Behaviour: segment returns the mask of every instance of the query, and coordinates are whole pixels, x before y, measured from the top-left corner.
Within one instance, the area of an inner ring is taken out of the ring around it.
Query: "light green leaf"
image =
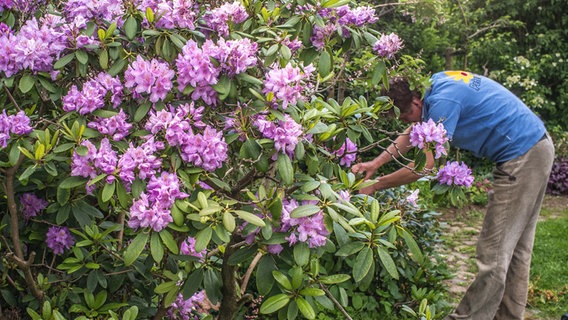
[[[212,228],[209,226],[204,229],[199,231],[196,235],[195,251],[199,252],[206,248],[210,241],[212,236],[212,232],[213,232]]]
[[[252,224],[260,227],[264,227],[265,223],[262,218],[259,217],[249,212],[241,210],[235,210],[234,212],[236,213],[238,217]]]
[[[368,247],[364,247],[359,253],[356,258],[353,267],[353,277],[356,282],[360,282],[368,273],[371,269],[373,262],[373,254],[372,250]]]
[[[310,216],[317,213],[321,210],[319,206],[311,204],[307,204],[309,205],[304,205],[294,208],[290,214],[291,219],[292,218],[298,218]]]
[[[377,247],[377,251],[381,262],[387,271],[393,278],[398,280],[399,276],[398,271],[394,262],[394,261],[387,251],[381,247]]]
[[[136,35],[138,27],[138,24],[135,18],[131,14],[127,19],[124,24],[124,30],[127,38],[130,40],[134,39]]]
[[[66,55],[61,58],[54,64],[53,68],[57,70],[62,68],[65,66],[75,58],[75,53],[71,53]]]
[[[336,284],[344,282],[352,278],[351,277],[351,276],[347,274],[336,274],[332,275],[319,277],[319,281],[324,284]]]
[[[164,254],[164,250],[158,234],[154,232],[151,236],[150,241],[150,251],[154,261],[159,263],[163,258]]]
[[[30,91],[33,87],[35,84],[35,78],[28,74],[25,74],[20,80],[19,84],[19,88],[22,93],[26,93]]]
[[[124,264],[127,266],[131,265],[140,255],[144,249],[148,241],[149,233],[140,232],[132,241],[125,251],[124,256]]]
[[[268,314],[273,313],[279,310],[288,304],[290,300],[289,296],[283,293],[276,295],[269,298],[265,300],[261,306],[260,311],[263,314]]]
[[[294,177],[294,171],[291,160],[288,156],[288,155],[280,153],[277,160],[278,170],[282,179],[282,182],[287,185],[289,185],[293,183]]]
[[[106,183],[102,191],[102,193],[101,198],[103,202],[106,202],[110,200],[114,194],[115,189],[116,181],[111,182],[113,183]]]
[[[308,319],[315,319],[316,314],[313,308],[304,298],[300,297],[296,297],[295,301],[297,304],[299,309],[303,316],[307,318]]]
[[[167,229],[164,229],[159,232],[160,239],[161,237],[162,242],[168,249],[168,250],[174,254],[178,254],[179,252],[179,248],[177,244],[177,243],[172,235]]]
[[[274,278],[284,289],[288,290],[292,290],[292,285],[288,277],[281,272],[277,270],[271,271]]]
[[[310,249],[309,249],[307,244],[302,242],[300,242],[294,246],[293,252],[294,258],[295,261],[298,266],[304,266],[308,264],[310,255]]]
[[[318,70],[321,77],[326,77],[331,72],[332,64],[331,56],[330,56],[329,52],[325,51],[323,51],[320,56],[319,62],[318,65]]]

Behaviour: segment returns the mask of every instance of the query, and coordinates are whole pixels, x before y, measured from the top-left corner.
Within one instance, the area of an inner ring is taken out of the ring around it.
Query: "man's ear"
[[[412,104],[421,110],[422,110],[423,102],[420,98],[416,97],[413,97],[412,100]]]

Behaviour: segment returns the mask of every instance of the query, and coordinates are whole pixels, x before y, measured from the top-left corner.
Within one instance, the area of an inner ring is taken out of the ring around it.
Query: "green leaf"
[[[229,212],[225,211],[223,214],[222,221],[223,219],[223,225],[227,231],[232,232],[233,232],[236,226],[236,224],[234,216]]]
[[[241,159],[250,159],[255,160],[260,156],[261,150],[262,149],[259,143],[254,139],[247,139],[243,145],[242,145],[240,150],[239,155]]]
[[[164,249],[160,240],[159,234],[155,232],[151,234],[150,243],[150,251],[154,261],[159,263],[163,258],[164,254]]]
[[[423,255],[417,243],[411,233],[409,232],[405,229],[401,229],[402,236],[411,253],[412,253],[412,259],[417,262],[422,263],[424,259]]]
[[[152,106],[152,104],[150,103],[145,103],[141,105],[140,105],[136,111],[134,117],[134,122],[140,122],[146,115]]]
[[[273,286],[275,280],[271,272],[276,268],[273,258],[269,255],[264,255],[259,262],[256,271],[256,284],[258,291],[261,295],[267,295],[271,290]]]
[[[119,59],[115,61],[115,62],[110,68],[108,71],[108,74],[112,76],[115,76],[119,74],[125,66],[127,64],[126,60],[122,59]]]
[[[288,304],[290,300],[289,296],[283,293],[282,293],[271,297],[265,300],[261,306],[260,311],[263,314],[268,314],[273,313],[279,310]]]
[[[108,68],[109,58],[108,50],[106,48],[102,50],[101,50],[98,57],[101,68],[106,70]]]
[[[127,19],[124,24],[124,31],[127,38],[127,39],[131,40],[135,37],[137,32],[138,26],[137,20],[132,15],[127,18]]]
[[[356,253],[360,251],[365,247],[365,243],[357,241],[353,242],[350,242],[346,244],[341,246],[337,252],[334,254],[337,256],[345,257]]]
[[[351,277],[350,275],[346,274],[336,274],[332,275],[319,277],[319,281],[324,284],[336,284],[344,282],[350,279]]]
[[[277,270],[271,271],[274,278],[284,289],[288,290],[292,290],[292,285],[288,277],[281,272]]]
[[[115,189],[116,181],[111,182],[113,183],[106,183],[102,191],[102,193],[101,198],[103,202],[107,202],[111,199],[114,194]]]
[[[124,256],[124,264],[127,266],[131,265],[140,255],[144,249],[148,241],[149,234],[144,232],[140,232],[132,241],[125,251]]]
[[[386,72],[386,66],[384,62],[385,61],[380,60],[377,64],[373,70],[371,83],[374,85],[378,85],[378,84],[383,76]]]
[[[168,282],[164,282],[155,287],[154,292],[158,294],[163,294],[177,289],[177,281],[166,281]]]
[[[62,68],[65,66],[75,58],[75,53],[71,53],[66,55],[61,58],[54,64],[53,68],[57,70]]]
[[[259,217],[249,212],[241,210],[235,210],[234,212],[236,213],[238,217],[252,224],[260,227],[264,227],[265,223],[262,218]]]
[[[360,282],[368,273],[371,269],[373,262],[373,254],[372,250],[368,247],[364,247],[359,253],[356,258],[353,267],[353,277],[356,282]]]
[[[184,283],[182,289],[182,294],[185,300],[191,297],[201,286],[202,282],[204,278],[203,268],[199,268],[191,273],[187,278]]]
[[[80,186],[86,186],[87,182],[85,178],[77,176],[71,176],[62,181],[58,186],[59,188],[68,189],[74,188]]]
[[[26,74],[20,80],[19,84],[19,88],[22,93],[26,93],[30,91],[33,87],[35,84],[35,78],[30,75]]]
[[[332,62],[331,57],[328,51],[323,51],[320,56],[320,57],[318,65],[318,70],[321,77],[326,77],[331,72]]]
[[[302,242],[300,242],[294,246],[293,252],[294,258],[295,261],[298,266],[304,266],[308,264],[310,255],[310,249],[309,249],[307,244]]]
[[[85,51],[81,50],[77,50],[75,53],[77,60],[82,64],[87,64],[88,60],[88,55]]]
[[[292,218],[298,218],[305,217],[313,215],[317,213],[321,210],[319,206],[311,204],[307,204],[309,205],[302,205],[295,208],[294,208],[290,214],[291,219]]]
[[[168,249],[168,250],[174,254],[178,254],[179,252],[179,248],[177,244],[177,243],[172,235],[167,229],[164,229],[159,232],[160,239],[161,237],[162,242]]]
[[[209,243],[211,239],[213,230],[210,226],[209,226],[204,229],[199,231],[196,235],[195,251],[199,252],[206,248]]]
[[[321,289],[312,287],[309,287],[302,289],[300,292],[301,295],[306,296],[321,296],[325,295],[325,291],[324,291]]]
[[[307,318],[308,319],[315,319],[316,314],[313,308],[312,307],[304,298],[300,297],[296,297],[295,301],[297,304],[299,309],[303,316]]]
[[[387,251],[381,247],[377,247],[377,251],[381,262],[387,271],[393,278],[398,280],[399,276],[398,271],[394,262],[394,261]]]
[[[284,154],[280,153],[277,160],[278,170],[282,179],[282,181],[285,185],[289,185],[293,183],[294,177],[294,171],[291,160],[290,159],[287,154]]]
[[[65,189],[60,187],[58,187],[56,193],[56,199],[59,205],[63,206],[64,205],[68,202],[71,193],[69,189]]]

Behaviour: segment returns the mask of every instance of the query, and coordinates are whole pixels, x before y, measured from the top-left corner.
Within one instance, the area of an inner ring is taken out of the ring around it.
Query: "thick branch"
[[[262,252],[258,252],[249,266],[243,280],[241,284],[241,295],[244,295],[246,291],[247,286],[250,279],[250,277],[256,266],[260,260],[262,258],[263,254]]]
[[[222,280],[223,286],[222,290],[223,298],[222,298],[218,320],[232,320],[236,314],[239,304],[239,299],[238,295],[239,291],[237,285],[236,277],[235,277],[238,266],[229,264],[229,260],[232,254],[234,254],[239,248],[232,245],[239,241],[234,238],[238,236],[233,235],[227,247],[223,256],[222,275]]]
[[[35,257],[35,252],[32,252],[28,261],[26,261],[20,242],[18,212],[15,196],[14,185],[15,174],[25,159],[25,157],[22,153],[14,166],[6,170],[5,190],[7,199],[8,209],[10,216],[10,225],[11,237],[13,244],[15,255],[12,257],[22,271],[26,282],[33,296],[40,300],[43,300],[44,294],[42,290],[38,289],[32,274],[30,267]]]

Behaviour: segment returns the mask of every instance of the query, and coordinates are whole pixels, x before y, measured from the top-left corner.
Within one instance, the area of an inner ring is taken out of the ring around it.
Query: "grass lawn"
[[[568,312],[568,207],[557,217],[552,217],[538,223],[537,228],[531,266],[531,285],[529,295],[529,308],[539,310],[542,316],[557,319],[563,314]]]

